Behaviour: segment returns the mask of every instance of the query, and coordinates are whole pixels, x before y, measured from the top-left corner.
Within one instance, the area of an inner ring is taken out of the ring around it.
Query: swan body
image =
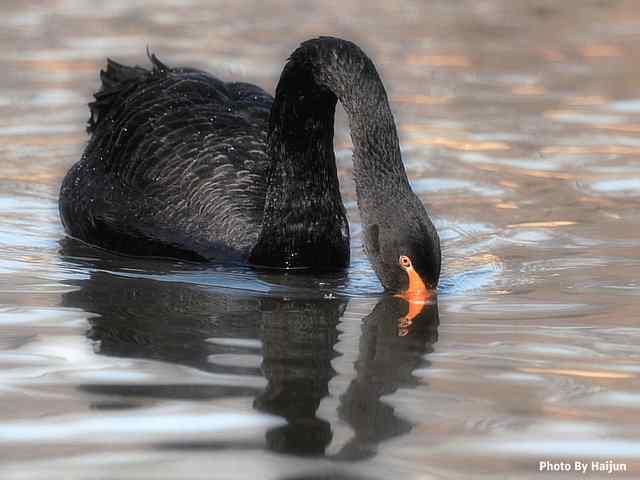
[[[384,88],[371,60],[354,43],[331,37],[322,37],[304,42],[291,56],[285,66],[274,97],[255,85],[238,82],[224,82],[205,72],[188,68],[170,68],[151,55],[152,68],[128,67],[109,60],[105,71],[101,72],[102,87],[90,105],[89,140],[81,160],[70,169],[62,183],[59,203],[61,220],[69,235],[94,245],[128,254],[166,256],[285,269],[341,269],[349,264],[349,228],[339,190],[333,145],[335,103],[340,100],[348,115],[354,147],[354,174],[359,208],[363,222],[365,250],[384,287],[391,290],[407,289],[409,280],[397,258],[408,255],[416,271],[428,286],[436,286],[440,270],[440,247],[437,233],[419,199],[411,191],[402,162],[396,130]]]

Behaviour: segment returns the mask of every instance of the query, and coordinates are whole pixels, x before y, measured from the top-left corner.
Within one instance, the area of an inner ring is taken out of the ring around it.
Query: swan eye
[[[399,257],[399,263],[401,267],[406,268],[410,268],[412,265],[411,261],[408,256],[403,255]]]

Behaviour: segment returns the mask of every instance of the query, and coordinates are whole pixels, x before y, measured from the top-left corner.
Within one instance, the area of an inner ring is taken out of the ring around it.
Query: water
[[[90,4],[71,0],[51,3],[4,2],[0,32],[0,392],[0,478],[131,478],[320,479],[539,478],[538,461],[612,461],[627,464],[627,479],[640,476],[640,234],[640,88],[640,9],[634,1],[511,2],[506,0],[410,2],[288,2],[114,2]],[[286,276],[113,255],[66,240],[57,217],[57,190],[63,174],[82,152],[88,101],[107,55],[123,62],[144,63],[147,44],[163,61],[203,67],[225,78],[254,82],[272,92],[286,55],[303,39],[328,32],[360,42],[379,65],[397,118],[405,163],[416,191],[428,205],[443,239],[445,264],[437,300],[409,324],[402,301],[384,295],[363,254],[351,176],[350,141],[343,113],[338,115],[336,149],[353,236],[352,266],[345,274],[330,276]],[[544,478],[568,478],[579,474],[560,472]]]

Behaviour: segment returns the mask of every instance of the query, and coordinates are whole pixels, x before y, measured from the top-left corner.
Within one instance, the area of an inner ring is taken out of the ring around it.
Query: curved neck
[[[269,123],[269,149],[272,160],[261,235],[252,255],[252,262],[258,265],[298,267],[315,267],[319,265],[342,268],[349,263],[349,235],[345,212],[341,201],[333,148],[334,118],[336,103],[339,99],[348,115],[353,146],[354,175],[359,208],[365,224],[373,211],[387,201],[385,191],[405,192],[409,187],[401,157],[395,123],[382,82],[371,60],[353,43],[328,36],[303,43],[291,56],[283,71],[277,87]]]

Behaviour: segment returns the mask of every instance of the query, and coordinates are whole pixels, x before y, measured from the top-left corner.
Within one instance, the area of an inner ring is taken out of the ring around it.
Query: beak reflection
[[[427,303],[432,300],[434,294],[426,285],[413,266],[411,260],[408,256],[403,255],[399,257],[399,265],[406,273],[408,277],[408,288],[396,296],[406,299],[409,303]]]

